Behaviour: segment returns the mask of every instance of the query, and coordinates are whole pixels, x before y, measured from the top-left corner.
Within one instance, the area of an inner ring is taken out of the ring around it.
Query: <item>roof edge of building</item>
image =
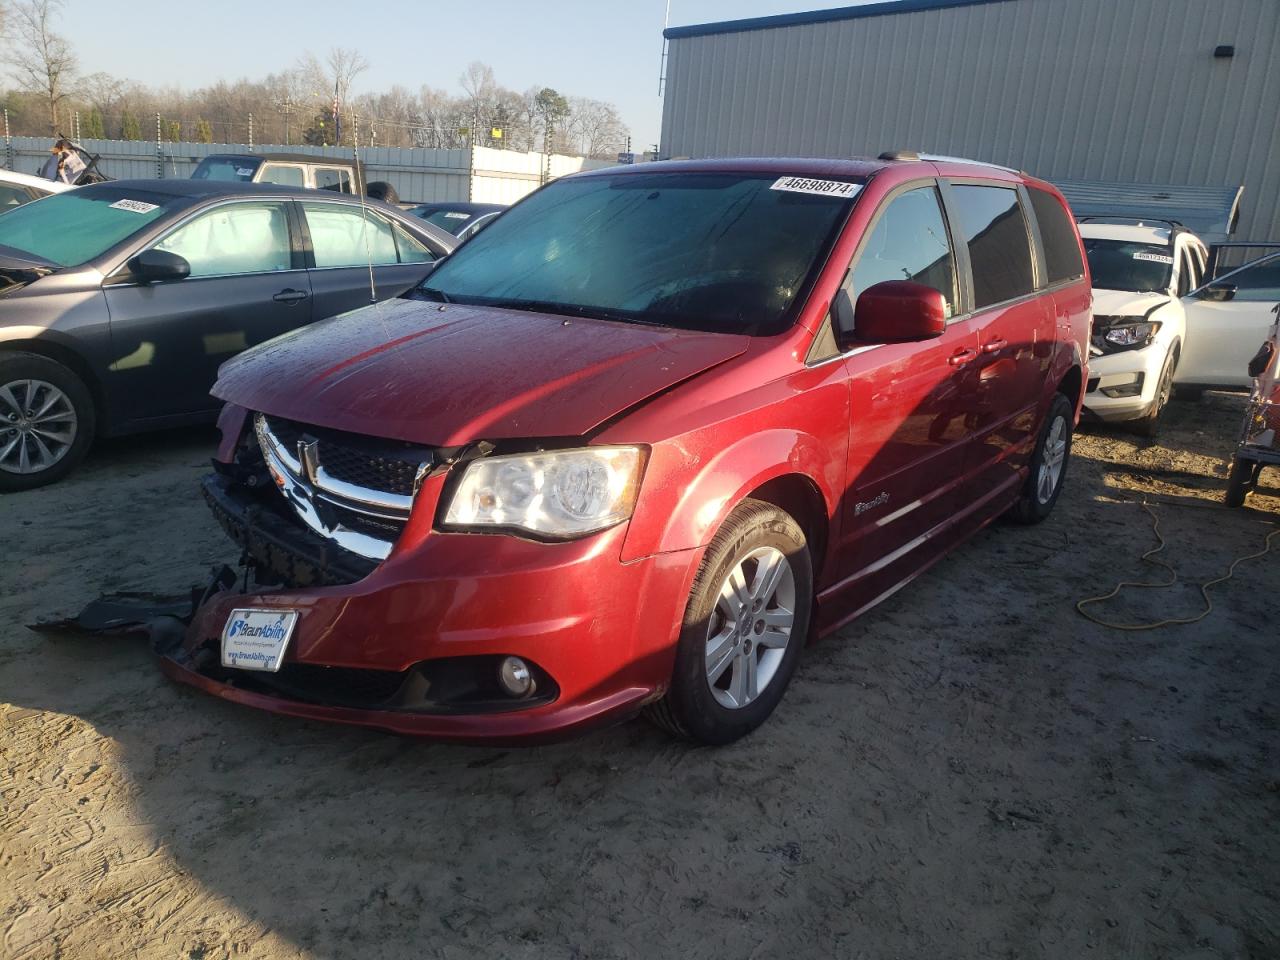
[[[735,33],[811,24],[962,7],[984,4],[1011,2],[1013,0],[883,0],[855,6],[682,26],[667,28],[664,32],[665,39],[681,39],[704,36]]]

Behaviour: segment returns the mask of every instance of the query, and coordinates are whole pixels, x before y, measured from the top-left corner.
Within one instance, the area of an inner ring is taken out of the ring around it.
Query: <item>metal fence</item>
[[[542,182],[574,172],[608,166],[608,162],[579,157],[499,150],[482,147],[455,149],[373,147],[358,151],[369,181],[391,182],[403,203],[472,200],[482,202],[512,203],[536,189]],[[114,179],[187,179],[204,156],[217,153],[265,153],[281,152],[351,160],[355,156],[351,147],[328,147],[167,142],[83,140],[82,147],[100,157],[99,170]],[[3,166],[15,171],[36,174],[47,158],[52,138],[13,137],[4,140]]]

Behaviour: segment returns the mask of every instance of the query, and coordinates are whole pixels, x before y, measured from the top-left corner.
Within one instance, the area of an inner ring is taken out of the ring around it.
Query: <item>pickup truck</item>
[[[192,175],[192,179],[199,179],[265,183],[354,194],[363,193],[371,198],[394,204],[398,202],[398,194],[392,185],[384,181],[366,182],[362,165],[354,161],[307,154],[264,153],[260,154],[211,154],[203,158]]]

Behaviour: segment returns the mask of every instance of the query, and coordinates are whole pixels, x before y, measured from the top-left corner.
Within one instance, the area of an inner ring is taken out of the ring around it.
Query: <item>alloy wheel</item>
[[[1039,502],[1044,505],[1051,500],[1061,478],[1065,463],[1067,448],[1067,421],[1061,416],[1056,416],[1046,434],[1036,489]]]
[[[23,379],[0,384],[0,470],[17,474],[34,474],[47,470],[60,461],[70,450],[76,438],[78,423],[75,409],[67,395],[55,385],[43,380]]]
[[[761,547],[751,551],[735,563],[722,584],[707,629],[704,660],[706,680],[716,701],[727,709],[740,709],[755,701],[774,679],[792,637],[796,605],[795,575],[786,556],[774,547]]]

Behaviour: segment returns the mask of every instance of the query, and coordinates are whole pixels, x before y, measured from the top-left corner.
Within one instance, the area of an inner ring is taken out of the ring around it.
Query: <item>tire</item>
[[[747,499],[730,515],[711,542],[694,579],[683,622],[671,684],[664,698],[646,709],[646,716],[669,733],[706,744],[723,745],[741,738],[765,722],[781,700],[797,666],[806,639],[813,606],[813,574],[811,554],[802,529],[788,513],[768,503]],[[738,605],[731,598],[730,575],[738,576],[747,605]],[[789,602],[792,615],[788,626],[782,613]],[[773,586],[760,580],[774,571]],[[709,654],[720,652],[717,662],[708,663]],[[756,691],[752,697],[749,679],[755,679]],[[736,621],[731,614],[734,609],[742,611]],[[772,612],[774,624],[764,622]]]
[[[79,376],[61,364],[35,353],[0,353],[0,493],[31,489],[58,481],[72,471],[85,456],[93,440],[96,414],[91,394]],[[28,412],[36,415],[28,420]]]
[[[1205,387],[1190,385],[1178,385],[1174,387],[1173,397],[1177,399],[1192,402],[1199,402],[1203,397],[1205,391]]]
[[[1172,350],[1163,365],[1152,406],[1145,416],[1133,422],[1133,430],[1141,436],[1152,439],[1158,436],[1159,428],[1159,419],[1173,394],[1173,377],[1177,362],[1177,355]]]
[[[1232,461],[1224,497],[1224,505],[1229,508],[1237,508],[1242,507],[1254,478],[1255,470],[1255,462],[1235,456]]]
[[[1062,490],[1070,459],[1074,413],[1071,403],[1065,395],[1058,393],[1053,397],[1043,423],[1030,466],[1028,477],[1020,496],[1010,511],[1010,517],[1021,524],[1034,524],[1043,521],[1051,512]]]
[[[398,192],[395,189],[389,182],[381,181],[376,181],[367,184],[366,191],[366,195],[373,199],[382,201],[393,205],[399,202]]]

